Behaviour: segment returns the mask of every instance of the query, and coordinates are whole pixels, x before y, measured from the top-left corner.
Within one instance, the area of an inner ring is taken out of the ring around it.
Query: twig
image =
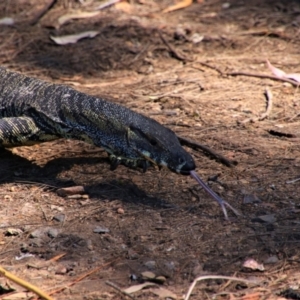
[[[269,116],[271,112],[273,104],[272,100],[273,96],[271,90],[267,87],[264,93],[264,95],[266,99],[267,104],[266,107],[266,112],[260,115],[262,116],[259,117],[259,121],[263,120]]]
[[[184,300],[188,300],[197,282],[204,280],[211,279],[222,279],[234,281],[238,281],[250,284],[252,284],[254,283],[248,280],[235,277],[228,276],[208,275],[206,276],[201,276],[196,278],[190,286],[186,295],[184,299]]]
[[[46,4],[41,10],[36,13],[36,14],[30,22],[29,24],[33,26],[33,25],[37,24],[40,19],[44,16],[49,9],[51,9],[51,7],[55,4],[56,0],[49,0]]]
[[[286,181],[286,184],[290,184],[294,183],[298,181],[300,181],[300,178],[297,178],[292,180]]]
[[[67,284],[63,287],[60,288],[56,290],[51,291],[49,294],[50,295],[52,295],[62,291],[74,285],[90,275],[110,265],[118,260],[118,259],[111,261],[96,268],[80,276],[73,281],[68,284]],[[34,300],[36,300],[35,298]]]
[[[105,2],[96,8],[95,10],[101,10],[108,7],[113,5],[117,3],[123,1],[121,0],[109,0]]]
[[[222,71],[217,67],[216,67],[204,62],[197,61],[198,64],[199,62],[199,64],[211,69],[217,71],[220,75],[224,75],[224,72]],[[191,67],[195,68],[194,66]]]
[[[274,80],[279,81],[291,83],[294,86],[298,87],[299,85],[300,84],[295,81],[290,79],[280,78],[279,78],[275,76],[262,74],[258,74],[245,72],[226,72],[228,73],[223,73],[223,75],[232,76],[244,76],[260,78],[265,78]]]
[[[179,60],[184,61],[192,61],[192,60],[186,57],[182,54],[180,53],[166,40],[161,32],[162,31],[158,31],[159,34],[161,39],[163,42],[167,47],[173,56]]]
[[[263,113],[258,117],[249,118],[244,120],[244,121],[238,123],[243,124],[250,122],[262,121],[263,120],[269,116],[271,112],[273,103],[272,100],[273,97],[271,92],[269,88],[266,88],[265,93],[264,91],[264,95],[265,97],[267,102],[266,109],[265,113]]]
[[[11,273],[5,270],[4,268],[0,267],[0,274],[4,276],[12,281],[17,284],[36,294],[40,297],[47,300],[53,300],[53,298],[48,295],[37,287],[31,284],[24,280],[19,278]]]
[[[232,167],[238,164],[238,162],[236,161],[232,161],[226,158],[222,155],[218,153],[217,153],[208,147],[201,144],[182,137],[178,136],[179,141],[184,145],[191,148],[196,150],[201,149],[204,153],[209,155],[220,162],[228,167]]]
[[[110,286],[116,290],[120,293],[134,300],[135,300],[135,297],[131,295],[117,286],[116,284],[110,281],[106,281],[105,283]]]

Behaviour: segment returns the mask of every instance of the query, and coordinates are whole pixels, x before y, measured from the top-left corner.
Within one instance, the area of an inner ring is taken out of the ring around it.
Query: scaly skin
[[[188,174],[196,168],[193,158],[182,148],[175,133],[154,120],[137,113],[120,105],[79,92],[67,86],[49,83],[0,68],[0,146],[9,147],[33,144],[61,138],[66,138],[82,140],[94,145],[106,149],[112,161],[112,169],[120,163],[130,167],[142,167],[145,171],[150,164],[167,167],[174,172]]]

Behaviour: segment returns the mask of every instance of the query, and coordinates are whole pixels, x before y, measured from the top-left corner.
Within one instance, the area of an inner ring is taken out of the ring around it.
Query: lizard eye
[[[157,141],[152,139],[151,138],[150,143],[152,146],[156,146],[157,145]]]
[[[184,160],[181,156],[179,159],[179,164],[183,164],[184,162]]]

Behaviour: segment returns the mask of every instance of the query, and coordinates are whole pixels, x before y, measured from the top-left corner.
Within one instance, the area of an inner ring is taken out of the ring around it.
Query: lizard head
[[[142,167],[146,170],[148,165],[156,165],[160,167],[167,167],[173,172],[185,175],[189,175],[191,171],[195,169],[195,163],[191,155],[183,149],[183,148],[180,144],[178,139],[174,132],[167,128],[152,120],[151,121],[151,126],[147,126],[148,120],[143,124],[142,130],[139,126],[130,125],[127,134],[127,146],[137,154],[139,158],[137,160]]]

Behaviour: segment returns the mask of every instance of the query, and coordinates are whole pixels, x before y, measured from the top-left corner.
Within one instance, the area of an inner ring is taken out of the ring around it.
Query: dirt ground
[[[66,0],[6,0],[0,2],[0,18],[11,17],[15,23],[11,25],[0,25],[0,65],[36,78],[69,85],[88,94],[112,98],[117,102],[157,120],[181,136],[205,145],[238,163],[235,167],[229,168],[194,149],[186,148],[195,158],[198,174],[223,198],[242,213],[238,218],[229,211],[230,221],[225,221],[221,208],[199,186],[192,178],[171,173],[167,170],[149,169],[145,174],[122,166],[111,172],[105,152],[82,142],[61,140],[34,146],[2,150],[0,157],[0,255],[1,267],[42,289],[56,299],[183,299],[194,279],[201,276],[189,299],[232,299],[248,300],[271,299],[300,299],[300,183],[299,109],[300,101],[299,89],[291,83],[253,76],[235,76],[233,72],[273,76],[265,63],[267,58],[275,66],[289,73],[300,73],[300,1],[231,0],[227,2],[219,0],[194,1],[189,7],[165,14],[162,10],[175,3],[171,0],[153,1],[137,0],[110,6],[87,18],[75,18],[63,24],[59,23],[60,17],[73,13],[93,12],[102,2]],[[0,277],[0,299],[32,299],[33,293],[29,293],[5,277]],[[86,31],[99,31],[97,36],[66,45],[58,45],[49,37],[76,34]],[[84,186],[84,195],[58,196],[58,188]],[[272,106],[266,119],[257,118],[266,111],[265,88],[272,92]],[[148,282],[155,283],[128,296],[123,292],[124,288]],[[201,278],[210,275],[225,275],[249,280],[245,282]],[[254,265],[252,269],[243,265],[251,260]],[[246,122],[255,117],[256,122]]]

